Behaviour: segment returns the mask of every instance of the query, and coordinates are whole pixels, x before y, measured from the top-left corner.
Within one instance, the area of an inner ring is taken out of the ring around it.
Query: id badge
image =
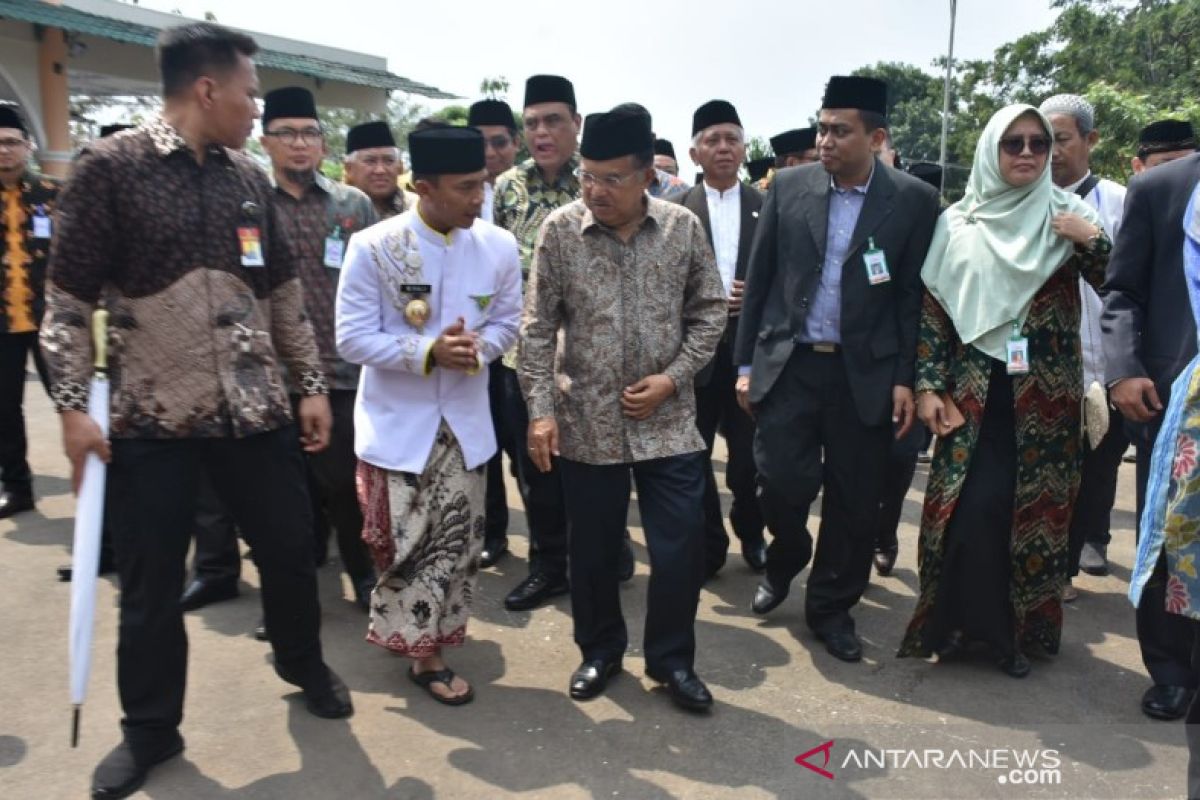
[[[1006,344],[1007,352],[1007,374],[1012,375],[1023,375],[1028,373],[1030,368],[1028,345],[1028,339],[1024,337],[1010,338]]]
[[[36,239],[50,239],[52,230],[51,218],[44,214],[37,214],[32,219],[32,237]]]
[[[868,249],[864,251],[863,259],[869,283],[873,285],[889,282],[891,278],[884,250],[876,248],[872,237],[869,241]]]
[[[324,240],[324,266],[337,269],[341,268],[344,257],[345,244],[339,236],[331,235]]]
[[[241,264],[245,267],[265,267],[265,261],[262,249],[260,230],[255,226],[240,226],[238,231],[241,253]]]

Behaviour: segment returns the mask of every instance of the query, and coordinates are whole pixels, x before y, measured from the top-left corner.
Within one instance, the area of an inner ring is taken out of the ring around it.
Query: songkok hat
[[[99,131],[99,138],[105,138],[107,137],[125,130],[134,128],[135,126],[127,124],[110,124],[102,126]]]
[[[386,147],[396,147],[396,142],[389,126],[386,121],[370,121],[354,126],[348,131],[346,139],[346,151],[347,155],[359,150]]]
[[[577,107],[573,84],[566,78],[554,75],[534,75],[527,79],[523,107],[527,108],[540,103],[557,102],[565,103],[573,109]]]
[[[22,116],[17,106],[9,104],[0,104],[0,128],[8,128],[17,129],[23,132],[27,133],[27,128]]]
[[[655,155],[660,155],[667,156],[673,159],[677,159],[673,145],[669,140],[661,139],[656,139],[654,145],[654,151]]]
[[[271,121],[278,118],[289,118],[318,119],[314,97],[308,89],[301,87],[285,87],[266,93],[264,100],[264,109],[262,115],[262,124],[264,131]]]
[[[871,112],[884,116],[887,114],[887,85],[884,81],[874,78],[862,76],[832,76],[828,82],[822,104],[822,109],[853,109]]]
[[[756,182],[765,177],[775,163],[774,157],[764,157],[748,161],[746,167],[751,181]]]
[[[1074,94],[1058,94],[1044,100],[1038,108],[1045,116],[1056,115],[1066,115],[1075,118],[1080,132],[1086,134],[1095,128],[1095,110],[1091,103],[1081,96]]]
[[[487,125],[503,126],[510,129],[515,127],[515,123],[513,113],[509,105],[504,101],[492,99],[483,99],[471,105],[468,114],[468,125],[472,126]]]
[[[732,104],[724,100],[711,100],[697,108],[693,115],[692,136],[716,124],[728,123],[743,126],[735,108]]]
[[[1154,122],[1142,129],[1139,135],[1139,152],[1148,154],[1158,152],[1166,152],[1189,149],[1196,149],[1196,140],[1193,127],[1190,122],[1183,120],[1167,119]]]
[[[943,171],[941,166],[935,163],[929,162],[915,162],[908,167],[909,174],[924,181],[940,191]]]
[[[485,168],[485,149],[483,136],[477,129],[469,127],[449,126],[426,128],[409,134],[408,141],[412,172],[419,175],[464,174],[477,172]]]
[[[605,161],[653,149],[654,138],[651,127],[651,118],[649,114],[624,111],[611,111],[606,113],[589,114],[585,121],[580,150],[582,156],[591,160]]]
[[[774,153],[779,156],[797,153],[802,153],[815,147],[817,128],[809,127],[807,128],[790,130],[770,138],[770,144]]]

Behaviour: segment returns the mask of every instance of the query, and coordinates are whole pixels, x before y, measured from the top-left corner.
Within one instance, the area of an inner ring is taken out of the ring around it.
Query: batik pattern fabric
[[[1130,587],[1130,599],[1138,607],[1144,589],[1165,549],[1167,571],[1166,608],[1168,612],[1200,620],[1200,356],[1196,356],[1172,384],[1169,403],[1153,451],[1139,536],[1139,545]],[[1184,217],[1185,238],[1184,269],[1197,331],[1200,331],[1200,208],[1198,187]]]
[[[390,471],[360,461],[357,476],[359,498],[364,517],[363,536],[380,576],[372,594],[367,640],[397,654],[413,658],[431,657],[444,647],[461,645],[465,641],[467,624],[476,589],[480,554],[483,546],[485,479],[483,468],[467,470],[460,445],[447,424],[442,421],[426,469],[420,474]]]
[[[44,312],[46,272],[50,248],[50,238],[42,235],[46,231],[35,228],[35,218],[39,216],[52,217],[55,211],[59,182],[28,170],[11,189],[0,190],[0,306],[0,333],[31,333],[37,330]]]
[[[1097,287],[1103,278],[1107,257],[1078,251],[1038,290],[1021,334],[1028,339],[1030,372],[1013,378],[1017,449],[1015,504],[1011,545],[1011,593],[1014,645],[1020,652],[1034,646],[1054,655],[1060,648],[1062,620],[1061,592],[1068,575],[1068,531],[1082,464],[1080,318],[1079,275]],[[924,632],[941,589],[946,533],[971,466],[986,404],[993,359],[977,348],[963,344],[945,310],[927,291],[924,296],[917,354],[917,391],[948,392],[966,420],[964,425],[937,442],[925,496],[918,547],[919,599],[899,652],[899,656],[930,656]]]

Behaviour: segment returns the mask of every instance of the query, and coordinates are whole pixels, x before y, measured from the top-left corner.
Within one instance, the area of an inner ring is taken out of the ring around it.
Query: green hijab
[[[978,142],[973,167],[963,199],[948,208],[939,219],[921,274],[927,288],[949,315],[961,340],[996,359],[1007,360],[1006,341],[1011,337],[1013,321],[1023,328],[1035,295],[1072,254],[1075,245],[1052,230],[1052,219],[1061,212],[1071,212],[1099,225],[1098,214],[1074,194],[1053,186],[1048,158],[1043,174],[1025,187],[1013,187],[1002,179],[999,162],[999,140],[1019,116],[1031,112],[1036,114],[1048,136],[1054,136],[1047,118],[1031,105],[1017,104],[1000,109],[990,120]]]

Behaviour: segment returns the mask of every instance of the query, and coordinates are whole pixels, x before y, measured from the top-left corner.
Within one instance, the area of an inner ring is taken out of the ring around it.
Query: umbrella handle
[[[109,312],[104,308],[99,308],[94,311],[92,318],[92,333],[95,357],[94,366],[97,371],[106,372],[108,365],[108,355],[107,351],[108,339],[108,324]]]

